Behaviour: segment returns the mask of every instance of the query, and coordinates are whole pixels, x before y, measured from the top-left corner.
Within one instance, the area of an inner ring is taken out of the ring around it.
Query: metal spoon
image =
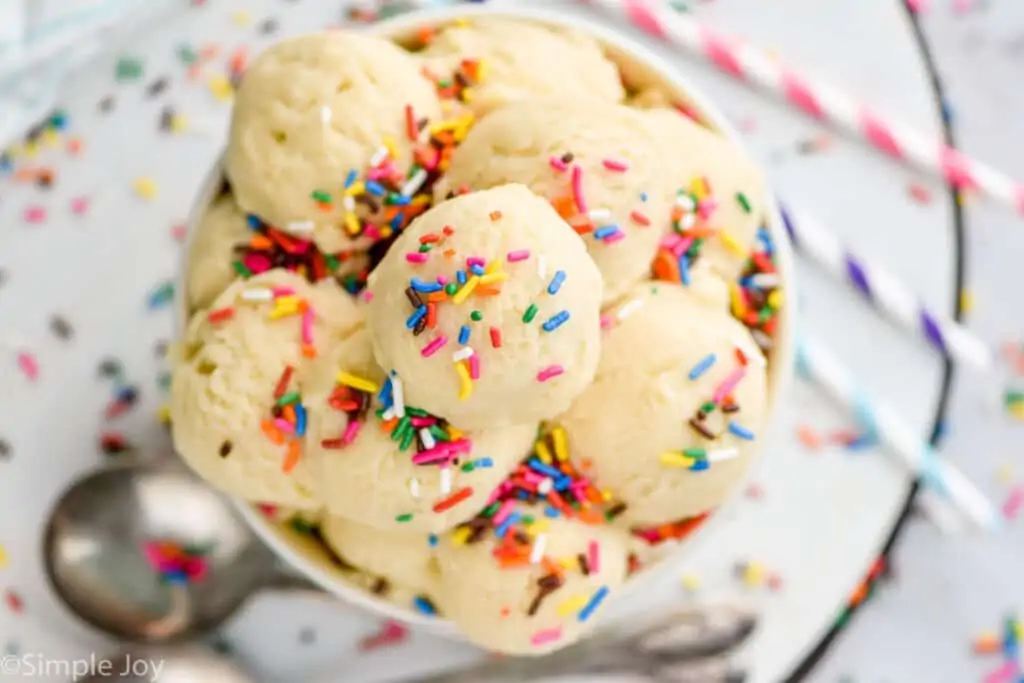
[[[252,679],[228,659],[199,646],[142,646],[137,648],[125,650],[115,655],[91,662],[91,671],[76,679],[76,683],[94,683],[115,680],[125,683],[253,683]]]
[[[196,639],[218,628],[257,592],[270,586],[319,590],[310,582],[283,573],[272,553],[252,533],[226,500],[184,469],[162,464],[127,463],[91,473],[72,484],[54,506],[44,534],[43,552],[47,577],[61,599],[84,621],[115,637],[139,643],[170,643]],[[145,542],[170,541],[187,548],[203,548],[204,578],[194,582],[167,582],[147,560],[142,550]]]

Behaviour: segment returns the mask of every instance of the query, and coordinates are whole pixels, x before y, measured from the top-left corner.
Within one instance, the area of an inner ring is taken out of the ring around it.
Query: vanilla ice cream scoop
[[[233,265],[233,254],[236,247],[244,244],[250,239],[251,231],[244,215],[231,194],[224,194],[214,200],[196,226],[196,233],[192,238],[187,261],[186,299],[190,312],[207,307],[239,276]]]
[[[521,185],[506,185],[457,197],[439,204],[417,219],[401,236],[369,278],[368,323],[378,364],[403,380],[407,400],[466,429],[536,422],[560,413],[590,383],[599,353],[601,277],[578,237],[546,202]]]
[[[303,398],[309,411],[309,426],[306,438],[306,459],[329,514],[385,531],[423,534],[443,531],[473,516],[529,450],[536,430],[536,423],[463,432],[415,404],[401,379],[391,378],[375,364],[368,332],[363,329],[328,352],[313,370]]]
[[[420,118],[438,121],[441,107],[432,83],[422,75],[418,61],[388,40],[346,31],[329,31],[285,39],[261,54],[247,70],[236,96],[226,157],[227,175],[240,206],[269,224],[297,235],[311,235],[323,252],[332,253],[369,245],[375,238],[361,221],[366,207],[356,210],[354,185],[364,182],[364,172],[373,167],[384,178],[404,183]]]
[[[511,654],[537,656],[571,644],[592,630],[603,605],[626,578],[629,540],[625,533],[607,525],[593,525],[562,517],[548,518],[542,506],[519,505],[509,515],[516,515],[515,522],[505,525],[509,517],[488,527],[482,534],[467,533],[469,526],[460,527],[441,539],[436,553],[440,572],[438,601],[445,616],[453,621],[471,642],[490,650]]]
[[[430,74],[440,81],[452,84],[447,90],[480,116],[509,103],[540,96],[557,96],[569,99],[587,99],[610,103],[622,101],[623,91],[617,68],[603,53],[597,41],[581,32],[526,20],[472,18],[446,26],[434,35],[421,55]]]
[[[746,328],[726,313],[718,298],[698,296],[679,284],[651,282],[639,284],[623,298],[620,310],[607,316],[615,323],[603,333],[601,358],[596,380],[556,422],[564,426],[573,458],[590,461],[589,476],[627,507],[621,519],[634,525],[655,525],[695,516],[718,507],[735,488],[746,471],[757,446],[766,413],[766,361]]]
[[[476,125],[453,155],[447,175],[434,187],[437,200],[461,189],[481,190],[509,183],[521,183],[553,204],[561,216],[576,230],[597,265],[604,282],[604,300],[609,303],[650,273],[660,240],[670,229],[670,203],[673,187],[665,162],[662,144],[640,111],[613,103],[597,106],[574,98],[523,101],[497,110]]]
[[[232,285],[207,309],[192,316],[173,371],[170,404],[175,447],[186,462],[210,484],[227,493],[249,500],[305,509],[318,507],[316,484],[302,453],[301,440],[308,422],[302,394],[306,366],[321,348],[330,348],[362,325],[362,316],[353,298],[330,281],[314,286],[293,273],[275,270]]]

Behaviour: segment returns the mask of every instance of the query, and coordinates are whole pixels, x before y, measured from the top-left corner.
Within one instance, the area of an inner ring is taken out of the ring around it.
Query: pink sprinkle
[[[470,268],[474,266],[485,267],[486,265],[486,260],[480,257],[476,256],[466,257],[467,268]]]
[[[47,214],[45,207],[36,205],[28,207],[24,210],[24,217],[25,221],[32,224],[36,224],[44,222],[46,220]]]
[[[39,367],[38,362],[35,356],[29,352],[20,352],[17,357],[17,362],[19,367],[25,376],[31,381],[37,381],[39,374]]]
[[[498,526],[502,524],[514,510],[516,504],[514,499],[508,499],[502,504],[493,516],[492,521],[495,526]]]
[[[421,451],[411,458],[414,465],[423,465],[435,463],[443,461],[446,463],[459,456],[469,453],[472,445],[470,440],[462,439],[458,441],[438,444],[433,448]]]
[[[448,340],[446,336],[440,335],[421,349],[421,355],[424,357],[429,357],[433,355],[445,345]]]
[[[480,363],[479,356],[474,353],[469,359],[469,370],[471,379],[475,381],[480,379]]]
[[[718,202],[714,198],[710,197],[699,202],[698,211],[699,216],[702,221],[708,221],[714,212],[718,207]]]
[[[609,235],[602,240],[603,244],[613,244],[622,241],[626,237],[625,233],[620,230]]]
[[[447,276],[443,275],[439,275],[436,279],[439,285],[445,286],[449,283],[449,279]]]
[[[579,212],[585,214],[589,212],[584,194],[582,181],[583,171],[582,167],[577,164],[573,167],[572,174],[572,188],[575,202]]]
[[[363,234],[372,241],[379,241],[382,237],[379,227],[372,223],[366,221]]]
[[[538,373],[537,378],[539,382],[544,382],[554,377],[556,377],[564,373],[564,367],[558,364],[554,364],[545,368]]]
[[[274,418],[274,424],[277,428],[286,433],[293,433],[294,429],[292,425],[287,421],[282,418]]]
[[[363,298],[365,302],[368,302],[372,301],[373,297],[373,293],[367,289],[368,290],[365,290],[363,294]]]
[[[602,162],[605,168],[611,171],[618,172],[626,172],[629,168],[628,163],[620,160],[612,159],[604,159]]]
[[[587,556],[590,573],[595,574],[600,571],[600,560],[599,547],[597,541],[591,540],[588,546],[588,556]]]
[[[733,390],[745,376],[746,370],[743,366],[733,371],[723,382],[719,384],[714,393],[712,399],[715,404],[720,404],[728,394],[732,392]]]
[[[984,677],[983,683],[1010,683],[1014,680],[1014,676],[1017,669],[1017,661],[1014,659],[1005,661],[1001,666]]]
[[[411,252],[406,254],[406,260],[411,263],[415,263],[419,264],[426,263],[428,259],[428,254],[423,252]]]
[[[345,431],[342,438],[342,442],[347,445],[353,442],[357,438],[362,426],[362,422],[358,420],[351,420],[346,427]]]
[[[540,630],[534,633],[531,638],[531,644],[535,646],[539,646],[557,641],[562,637],[562,630],[560,626],[552,629]]]
[[[410,422],[416,429],[433,426],[436,422],[435,418],[427,417],[411,417]]]
[[[187,233],[187,225],[179,224],[171,227],[171,236],[175,241],[182,242],[186,241]]]
[[[600,328],[605,329],[611,328],[614,322],[614,318],[611,316],[603,313],[600,317]]]
[[[243,263],[249,271],[255,274],[263,273],[271,268],[271,260],[261,253],[251,252],[244,256]]]
[[[1003,506],[1003,515],[1008,520],[1014,520],[1024,506],[1024,484],[1017,484],[1011,491],[1009,496]]]
[[[678,244],[683,238],[679,235],[674,233],[669,233],[660,240],[659,246],[666,249],[674,250]]]
[[[930,8],[930,4],[929,0],[906,0],[906,4],[910,11],[917,13],[928,11]]]
[[[89,201],[87,197],[79,197],[73,198],[70,203],[70,207],[73,214],[79,216],[83,215],[89,209]],[[184,235],[184,226],[180,226],[182,229]],[[182,238],[176,238],[177,239],[184,239]]]
[[[272,287],[272,293],[275,297],[290,296],[295,294],[294,288],[283,286]]]
[[[693,237],[681,238],[673,244],[675,245],[669,249],[673,255],[677,258],[689,250],[694,241],[695,241]]]
[[[564,172],[569,169],[565,162],[559,157],[553,155],[549,159],[549,164],[556,170],[560,172]]]
[[[307,345],[313,345],[313,324],[315,312],[313,308],[310,307],[304,312],[301,325],[301,334],[303,343]]]
[[[508,262],[517,262],[525,260],[530,257],[530,251],[525,249],[521,250],[516,250],[508,252],[507,257]]]

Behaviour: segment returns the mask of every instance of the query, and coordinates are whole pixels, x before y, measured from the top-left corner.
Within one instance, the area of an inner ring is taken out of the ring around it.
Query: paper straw
[[[788,203],[780,208],[785,226],[797,251],[817,263],[831,275],[852,285],[857,292],[890,318],[925,341],[946,356],[986,373],[994,369],[994,358],[988,347],[975,335],[951,318],[928,309],[912,291],[895,277],[872,261],[852,252],[808,212]]]
[[[1024,214],[1024,185],[1003,172],[969,157],[928,134],[884,116],[831,84],[813,80],[770,57],[766,52],[751,45],[731,42],[690,16],[679,13],[660,0],[576,0],[623,17],[642,30],[716,66],[735,78],[757,85],[778,95],[787,102],[817,120],[830,122],[855,134],[886,154],[903,162],[915,164],[942,177],[954,188],[979,190]]]
[[[953,504],[965,517],[982,529],[991,530],[1000,526],[1000,517],[995,508],[962,472],[949,463],[937,457],[932,447],[915,433],[891,406],[866,394],[858,385],[854,375],[825,347],[801,329],[801,340],[798,345],[797,362],[799,371],[822,387],[837,401],[856,413],[863,426],[868,429],[913,473],[921,478],[922,483]]]

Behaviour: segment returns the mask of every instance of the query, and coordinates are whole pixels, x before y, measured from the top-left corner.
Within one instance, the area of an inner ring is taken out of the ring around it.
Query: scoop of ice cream
[[[550,202],[580,235],[604,279],[604,301],[613,301],[634,283],[648,275],[660,241],[670,227],[670,197],[673,189],[663,161],[664,150],[640,112],[613,103],[596,107],[581,100],[567,99],[526,101],[499,109],[479,123],[453,155],[447,175],[434,189],[438,199],[462,187],[480,190],[508,183],[522,183]]]
[[[249,500],[306,509],[317,507],[316,482],[302,456],[301,438],[306,426],[306,408],[302,397],[305,368],[318,348],[327,348],[349,335],[363,323],[354,299],[330,281],[314,286],[299,276],[283,271],[271,271],[247,281],[236,282],[216,299],[210,309],[198,312],[191,320],[173,373],[170,403],[174,444],[185,461],[210,484],[228,493]]]
[[[662,142],[661,150],[669,166],[669,172],[676,195],[673,213],[673,235],[669,244],[687,245],[679,250],[691,252],[690,262],[705,260],[731,281],[740,275],[755,241],[758,229],[765,221],[767,192],[764,177],[745,151],[729,139],[698,124],[675,109],[661,108],[642,112]],[[698,241],[699,246],[693,250],[692,245]]]
[[[602,340],[602,352],[596,380],[558,420],[568,434],[569,448],[575,458],[590,460],[593,480],[628,506],[622,518],[637,525],[658,524],[697,515],[715,508],[731,493],[749,466],[766,411],[766,361],[746,328],[721,308],[675,284],[643,282],[625,296],[622,305],[632,309],[627,316],[611,315],[616,323],[606,330]]]
[[[287,39],[266,50],[247,70],[236,97],[226,158],[227,173],[240,206],[272,225],[295,234],[312,235],[320,248],[329,253],[367,246],[373,239],[359,219],[366,215],[365,207],[357,211],[354,196],[366,170],[376,168],[380,177],[404,183],[413,150],[409,132],[423,116],[436,122],[441,109],[433,84],[421,74],[418,61],[387,40],[344,31],[330,31]]]
[[[443,95],[462,101],[480,116],[509,103],[538,96],[557,96],[572,100],[587,99],[610,103],[622,101],[623,91],[616,66],[605,57],[597,41],[581,32],[526,20],[476,18],[446,26],[433,36],[429,45],[422,53],[428,72],[438,80],[450,84],[439,88]]]
[[[513,513],[521,518],[504,531],[487,530],[481,537],[470,540],[469,527],[460,527],[439,541],[437,555],[441,578],[438,599],[443,612],[471,642],[496,652],[537,656],[569,645],[591,630],[611,593],[624,581],[627,570],[628,538],[613,527],[589,525],[573,519],[547,518],[539,507],[521,507]]]
[[[306,445],[307,459],[330,514],[381,530],[425,533],[443,531],[474,515],[504,478],[529,451],[536,428],[535,424],[460,432],[414,403],[400,380],[390,378],[375,364],[368,332],[362,330],[327,353],[314,370],[304,395],[310,414]]]
[[[370,300],[368,318],[377,361],[403,379],[407,400],[466,428],[535,422],[563,411],[591,380],[598,355],[601,290],[600,276],[579,239],[546,202],[521,185],[508,185],[455,198],[436,206],[415,221],[401,236],[369,278]]]
[[[235,247],[248,241],[251,233],[244,214],[229,193],[215,199],[199,222],[189,250],[187,265],[188,270],[186,292],[189,312],[208,307],[239,275],[232,264]]]
[[[433,594],[437,587],[438,573],[433,549],[428,535],[422,532],[396,530],[384,531],[335,516],[326,517],[321,526],[321,534],[332,551],[345,562],[371,575],[383,578],[393,585],[405,587],[417,593]]]

